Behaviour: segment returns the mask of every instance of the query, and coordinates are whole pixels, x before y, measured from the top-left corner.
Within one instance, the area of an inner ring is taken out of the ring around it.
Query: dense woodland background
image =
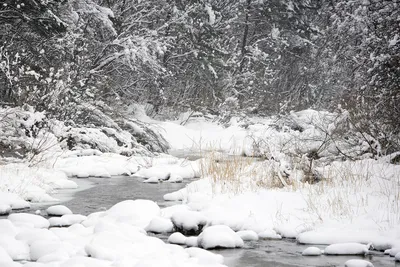
[[[74,124],[96,124],[93,115],[98,111],[116,120],[128,116],[130,103],[149,103],[154,115],[158,113],[172,116],[174,112],[191,110],[218,115],[222,113],[270,115],[284,114],[290,111],[310,108],[334,111],[342,108],[350,112],[349,122],[352,128],[373,138],[386,153],[400,150],[400,1],[370,0],[202,0],[2,0],[0,6],[0,104],[4,106],[32,106],[38,111],[45,111],[48,117]]]

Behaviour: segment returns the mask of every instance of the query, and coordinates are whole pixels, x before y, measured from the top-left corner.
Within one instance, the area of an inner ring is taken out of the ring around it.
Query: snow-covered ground
[[[180,190],[164,195],[165,200],[181,201],[181,204],[161,209],[156,203],[146,200],[124,201],[105,211],[86,216],[71,214],[67,207],[55,206],[48,210],[48,214],[59,215],[48,220],[39,215],[12,214],[6,219],[0,220],[0,231],[8,234],[0,236],[0,261],[8,262],[9,266],[20,266],[13,261],[36,261],[48,266],[154,266],[162,264],[168,266],[222,266],[224,258],[202,249],[221,247],[229,248],[240,247],[248,240],[292,238],[303,244],[331,245],[323,251],[312,247],[303,255],[335,254],[366,254],[370,249],[385,250],[397,260],[400,256],[400,165],[390,164],[390,157],[371,158],[367,153],[369,144],[355,139],[348,142],[332,139],[347,114],[333,114],[309,110],[292,114],[284,121],[273,118],[255,118],[245,121],[233,118],[227,128],[203,117],[166,122],[153,121],[143,115],[141,119],[153,124],[170,144],[172,151],[199,154],[205,158],[193,161],[162,154],[155,156],[125,156],[88,149],[66,152],[54,148],[42,163],[32,166],[25,162],[0,165],[0,213],[7,214],[13,209],[29,208],[30,202],[55,201],[51,194],[59,189],[77,187],[68,177],[84,178],[89,176],[111,178],[115,176],[128,175],[147,182],[179,182],[184,179],[202,177]],[[145,232],[168,233],[178,230],[185,234],[173,233],[166,243],[154,237],[148,236]],[[349,261],[345,266],[368,266],[369,262]],[[343,154],[353,157],[354,161],[339,161]],[[318,158],[308,157],[311,151],[316,151]],[[310,176],[318,180],[315,184],[308,183]],[[263,160],[241,156],[262,156]],[[62,226],[65,228],[54,228],[49,226]],[[27,267],[36,265],[25,263]]]

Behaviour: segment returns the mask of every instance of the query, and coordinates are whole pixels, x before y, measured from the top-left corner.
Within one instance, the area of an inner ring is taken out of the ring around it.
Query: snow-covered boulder
[[[193,211],[180,211],[173,214],[171,219],[173,224],[174,224],[176,230],[184,234],[185,235],[196,235],[200,233],[203,228],[207,223],[207,219],[206,218],[202,213]]]
[[[395,261],[400,262],[400,252],[398,252],[395,256]]]
[[[324,253],[328,255],[363,255],[367,254],[369,250],[369,246],[358,243],[340,243],[336,244],[333,244],[325,248]]]
[[[0,266],[3,266],[3,264],[13,262],[13,260],[5,249],[2,248],[4,247],[0,247]]]
[[[75,251],[76,247],[75,249],[72,244],[66,242],[51,240],[39,240],[34,242],[30,245],[30,257],[32,261],[36,261],[41,258],[47,255],[55,253],[67,253],[67,256],[71,254]]]
[[[395,248],[391,248],[389,251],[390,258],[391,257],[396,257],[394,256],[400,252],[400,247],[393,247]]]
[[[374,267],[374,265],[370,262],[365,260],[357,259],[352,259],[347,261],[346,261],[344,265],[346,267]]]
[[[303,251],[302,254],[304,256],[320,256],[323,252],[322,250],[316,247],[309,247]]]
[[[179,183],[183,182],[183,177],[179,175],[175,174],[171,174],[171,175],[167,181],[167,182],[172,183]]]
[[[148,226],[147,225],[145,229],[147,232],[160,233],[165,233],[172,232],[174,226],[170,219],[168,219],[160,217],[154,217],[150,222]]]
[[[3,215],[8,215],[11,211],[12,210],[10,205],[6,204],[1,204],[0,202],[0,216]]]
[[[278,239],[276,240],[282,239],[281,235],[277,234],[274,230],[270,229],[268,229],[258,234],[258,235],[260,239]]]
[[[50,226],[55,227],[63,227],[70,226],[74,224],[80,223],[87,219],[87,217],[83,215],[77,214],[67,214],[60,217],[53,217],[48,220],[50,224]]]
[[[113,206],[102,215],[103,217],[117,221],[123,222],[143,228],[147,226],[153,218],[160,215],[160,209],[158,205],[153,201],[149,200],[138,199],[136,200],[126,200],[118,203]]]
[[[156,184],[160,182],[160,179],[158,177],[152,176],[154,177],[151,177],[143,181],[145,183],[149,183]]]
[[[3,248],[6,253],[15,261],[26,260],[30,260],[29,251],[29,246],[26,242],[19,240],[17,240],[13,237],[0,235],[0,248]]]
[[[222,255],[219,255],[203,249],[195,247],[191,247],[184,250],[191,256],[189,257],[194,257],[198,259],[200,264],[204,265],[217,264],[223,264],[224,258]]]
[[[6,236],[6,235],[14,237],[19,231],[17,227],[15,226],[14,225],[10,220],[6,219],[0,219],[0,230],[1,236]]]
[[[198,246],[206,249],[217,248],[230,248],[243,247],[244,243],[240,236],[227,226],[223,225],[214,225],[216,226],[211,226],[205,229],[198,237]]]
[[[51,206],[45,210],[49,216],[62,216],[68,214],[72,214],[72,211],[67,207],[63,205],[53,205],[55,206]]]
[[[182,233],[178,232],[171,234],[168,239],[167,242],[172,243],[170,244],[185,245],[186,243],[187,236],[186,238]]]
[[[30,203],[26,201],[20,197],[16,194],[8,192],[0,192],[0,205],[2,205],[4,209],[7,206],[11,207],[11,209],[16,210],[21,209],[30,208]]]
[[[191,237],[187,237],[185,240],[185,245],[188,247],[196,247],[200,246],[198,244],[198,237],[196,236],[189,236]]]
[[[30,225],[36,228],[48,228],[50,225],[49,221],[41,216],[32,214],[24,213],[16,213],[8,215],[8,219],[16,225]]]
[[[251,230],[244,230],[236,232],[242,239],[244,241],[255,241],[259,239],[259,238],[256,232]]]
[[[59,240],[59,238],[52,232],[46,229],[30,228],[26,228],[18,233],[15,237],[16,240],[20,240],[25,242],[30,245],[31,244],[36,241],[41,240]]]

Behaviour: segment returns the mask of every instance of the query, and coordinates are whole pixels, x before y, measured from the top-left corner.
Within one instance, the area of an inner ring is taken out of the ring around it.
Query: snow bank
[[[203,248],[208,249],[221,247],[222,248],[230,248],[243,247],[244,245],[243,241],[240,236],[236,233],[230,228],[224,225],[217,225],[215,226],[211,226],[206,228],[198,237],[198,245]]]
[[[92,177],[106,177],[126,175],[131,175],[139,169],[139,165],[131,158],[123,156],[116,154],[107,153],[103,153],[95,156],[86,156],[78,157],[70,156],[59,159],[55,164],[55,168],[59,170],[64,172],[69,177],[74,177],[83,178],[91,176]]]

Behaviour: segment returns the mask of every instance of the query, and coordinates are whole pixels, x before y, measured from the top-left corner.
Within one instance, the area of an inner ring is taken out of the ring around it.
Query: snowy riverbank
[[[93,213],[87,216],[77,215],[46,219],[38,215],[13,214],[7,219],[1,220],[0,229],[8,234],[0,239],[0,251],[9,262],[9,258],[20,261],[37,261],[47,265],[39,266],[69,266],[80,264],[89,266],[151,266],[167,261],[166,266],[221,266],[223,258],[200,249],[193,248],[189,249],[168,244],[146,234],[146,232],[169,232],[178,231],[195,236],[184,236],[174,232],[168,242],[191,247],[242,247],[247,240],[294,238],[300,243],[325,245],[343,243],[357,243],[339,246],[340,254],[345,254],[355,250],[359,254],[365,254],[369,249],[386,250],[394,257],[400,245],[400,165],[390,164],[392,157],[378,157],[368,160],[364,151],[368,145],[362,142],[353,143],[326,141],[326,130],[333,134],[341,119],[330,114],[307,111],[291,115],[293,120],[285,127],[274,119],[253,119],[247,127],[239,120],[233,119],[228,127],[223,127],[206,118],[184,119],[187,125],[180,125],[181,120],[170,122],[159,122],[143,117],[162,133],[173,149],[201,155],[203,159],[193,161],[162,154],[158,156],[124,156],[91,149],[85,149],[68,152],[52,151],[54,156],[39,166],[29,167],[27,163],[0,165],[0,211],[4,213],[29,206],[31,202],[56,200],[50,194],[56,190],[78,186],[67,177],[109,177],[125,175],[151,183],[168,182],[179,182],[187,178],[202,177],[180,190],[163,195],[165,200],[181,201],[181,204],[161,209],[156,203],[149,201],[125,201],[104,212]],[[317,158],[310,159],[305,153],[323,145]],[[339,161],[341,152],[356,158],[350,161]],[[239,155],[258,155],[264,159],[244,157]],[[307,179],[311,176],[317,180],[311,185]],[[69,227],[65,228],[48,228],[52,225]],[[311,249],[311,253],[323,253]],[[359,243],[366,246],[359,249]]]

